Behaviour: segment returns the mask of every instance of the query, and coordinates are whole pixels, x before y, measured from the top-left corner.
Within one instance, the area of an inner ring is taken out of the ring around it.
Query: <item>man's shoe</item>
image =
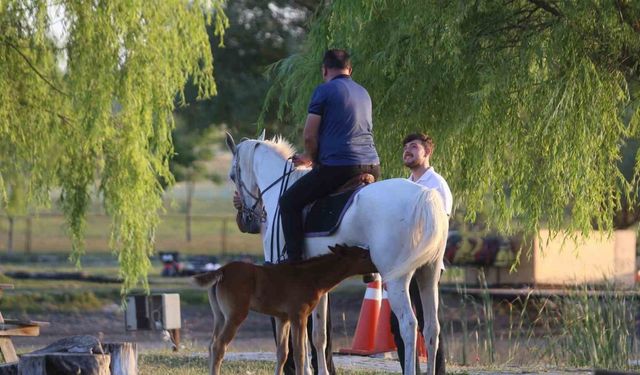
[[[374,273],[368,273],[370,274],[366,274],[362,275],[362,278],[363,282],[367,284],[375,281],[376,279],[376,274]]]
[[[297,262],[303,260],[302,255],[302,251],[298,251],[288,247],[285,245],[283,252],[283,253],[287,254],[287,257],[285,261],[286,263],[290,263]]]

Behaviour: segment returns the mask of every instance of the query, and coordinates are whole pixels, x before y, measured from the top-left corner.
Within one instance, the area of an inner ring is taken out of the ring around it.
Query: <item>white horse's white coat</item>
[[[328,245],[343,244],[356,245],[368,248],[372,259],[387,286],[390,305],[400,322],[401,333],[405,346],[405,368],[407,375],[415,372],[415,348],[417,320],[411,307],[409,295],[409,282],[414,273],[418,281],[424,314],[424,334],[428,356],[427,374],[434,374],[439,330],[437,315],[438,301],[438,283],[448,230],[448,220],[440,195],[434,190],[428,189],[404,179],[388,179],[369,185],[359,191],[345,215],[339,228],[332,236],[306,239],[306,258],[328,253]],[[281,176],[292,150],[290,146],[281,139],[276,141],[246,140],[236,146],[229,135],[227,142],[234,155],[230,174],[237,186],[241,180],[247,190],[238,188],[245,206],[252,207],[257,196]],[[324,295],[313,314],[313,342],[318,351],[319,374],[328,374],[325,355],[327,299]],[[278,203],[280,188],[279,183],[264,193],[262,197],[267,219],[262,231],[265,261],[278,261],[271,258],[271,227]],[[299,169],[292,173],[289,180],[289,186],[309,170]],[[280,231],[280,246],[285,245]],[[241,174],[236,177],[237,165]]]

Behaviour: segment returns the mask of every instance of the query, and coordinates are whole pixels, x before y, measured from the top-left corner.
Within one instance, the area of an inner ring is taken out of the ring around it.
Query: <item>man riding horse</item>
[[[323,59],[322,72],[324,83],[316,87],[308,107],[308,114],[303,133],[305,153],[293,156],[294,165],[311,165],[313,169],[289,188],[279,200],[279,204],[288,260],[295,261],[302,259],[304,251],[304,236],[302,210],[308,204],[333,192],[354,177],[366,173],[371,174],[377,179],[379,175],[379,158],[374,144],[372,132],[372,105],[370,96],[364,88],[351,79],[352,68],[349,54],[345,50],[333,49],[326,52]]]
[[[279,199],[279,207],[288,261],[301,260],[304,253],[305,236],[303,228],[302,210],[308,204],[332,193],[349,181],[364,174],[371,174],[376,180],[379,176],[379,160],[372,136],[372,106],[370,97],[366,90],[351,79],[351,63],[348,53],[343,50],[330,50],[325,53],[322,66],[322,72],[325,83],[316,87],[309,105],[304,131],[305,152],[301,155],[295,155],[292,160],[295,165],[313,166],[312,170],[300,177]],[[260,223],[246,224],[240,212],[246,204],[237,191],[233,203],[239,211],[238,224],[244,232],[256,233],[260,232]],[[330,319],[327,323],[326,360],[330,374],[335,373],[331,358],[330,327]],[[284,373],[291,373],[292,367],[287,366]],[[230,146],[235,155],[235,144]],[[263,191],[258,194],[259,201],[262,196]],[[316,362],[313,367],[317,371]],[[267,189],[273,186],[272,182]],[[314,359],[316,353],[313,349]]]

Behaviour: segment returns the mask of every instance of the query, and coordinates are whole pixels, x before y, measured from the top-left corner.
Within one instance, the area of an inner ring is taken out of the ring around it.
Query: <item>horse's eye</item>
[[[229,174],[229,178],[234,182],[235,182],[235,174],[234,172],[230,172]]]

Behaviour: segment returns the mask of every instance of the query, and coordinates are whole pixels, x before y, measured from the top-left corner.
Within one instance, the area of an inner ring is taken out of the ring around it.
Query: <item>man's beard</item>
[[[404,166],[410,169],[414,168],[420,165],[420,163],[418,159],[415,158],[409,161],[403,161]]]

